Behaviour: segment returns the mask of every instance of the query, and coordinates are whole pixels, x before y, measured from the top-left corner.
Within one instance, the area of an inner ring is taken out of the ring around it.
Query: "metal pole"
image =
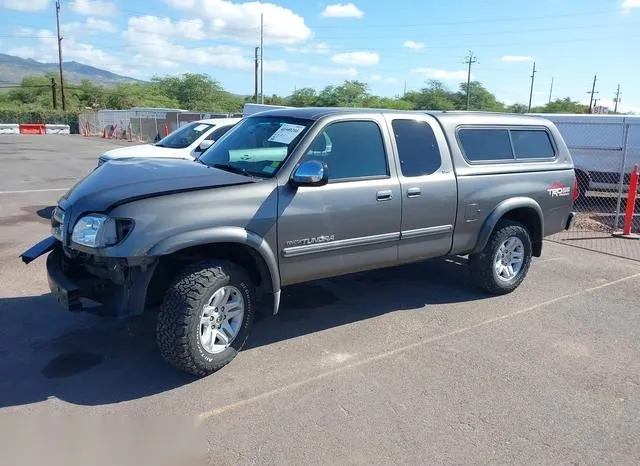
[[[264,49],[264,15],[265,14],[261,13],[261,17],[260,40],[260,85],[261,103],[264,104],[264,89],[263,85],[264,67],[263,51]]]
[[[534,61],[533,65],[533,69],[531,77],[531,83],[529,101],[528,109],[528,113],[530,113],[531,112],[532,100],[533,91],[535,78],[536,70],[536,65]]]
[[[620,170],[620,174],[618,190],[618,195],[616,211],[615,222],[613,227],[614,231],[618,228],[618,223],[620,214],[622,194],[624,182],[625,168],[628,148],[629,124],[625,118],[623,121],[624,126],[623,129],[624,136],[623,137],[623,148],[622,161]]]
[[[63,68],[62,51],[62,38],[60,34],[60,2],[61,1],[57,0],[55,5],[56,9],[57,35],[58,46],[59,64],[61,94],[62,110],[64,111],[66,110],[66,106],[64,88]]]
[[[620,101],[620,84],[618,84],[617,89],[615,101],[614,112],[614,114],[617,113],[618,105]]]
[[[591,96],[590,100],[589,109],[589,114],[593,113],[592,112],[593,102],[594,97],[596,93],[595,90],[597,78],[597,73],[595,76],[594,74],[594,79],[592,88],[591,92],[589,92]]]
[[[55,78],[51,78],[51,82],[52,98],[53,109],[57,109],[57,105],[56,88]]]
[[[471,51],[468,60],[468,68],[467,91],[467,103],[466,107],[467,111],[470,110],[470,88],[471,70],[471,66],[473,62],[473,55]]]
[[[259,71],[259,55],[260,47],[256,47],[255,50],[255,71],[254,82],[255,86],[254,99],[256,104],[258,103],[259,89],[258,91]]]
[[[548,102],[551,103],[552,97],[553,88],[554,84],[554,78],[552,78],[551,83],[550,89],[549,98]]]

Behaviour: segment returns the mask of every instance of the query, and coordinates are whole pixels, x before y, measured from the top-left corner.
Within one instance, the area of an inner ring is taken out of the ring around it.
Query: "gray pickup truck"
[[[541,256],[544,237],[570,227],[573,217],[572,206],[576,196],[576,180],[570,153],[555,126],[545,119],[516,115],[445,112],[432,113],[330,108],[276,109],[246,117],[195,161],[158,159],[111,161],[95,169],[60,199],[52,217],[52,235],[20,255],[26,264],[48,252],[46,264],[51,292],[66,310],[98,312],[124,319],[150,310],[157,312],[157,342],[163,358],[182,370],[200,376],[213,373],[231,361],[246,342],[257,309],[278,313],[281,291],[286,285],[450,255],[469,255],[470,275],[481,288],[492,294],[509,293],[521,284],[527,273],[533,256]]]

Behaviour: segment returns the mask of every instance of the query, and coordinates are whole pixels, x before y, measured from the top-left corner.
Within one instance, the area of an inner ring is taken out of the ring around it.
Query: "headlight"
[[[96,214],[91,214],[81,218],[76,224],[72,233],[72,241],[78,244],[94,248],[100,248],[114,245],[123,240],[132,228],[133,224],[131,220],[121,219],[115,219],[104,215]]]

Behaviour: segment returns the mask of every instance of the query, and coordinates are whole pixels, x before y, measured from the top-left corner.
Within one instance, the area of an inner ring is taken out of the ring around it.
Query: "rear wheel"
[[[199,376],[206,376],[220,369],[233,360],[246,342],[254,316],[255,299],[253,286],[245,271],[237,265],[221,261],[203,261],[188,267],[183,271],[167,292],[158,317],[157,334],[158,345],[163,358],[174,366],[188,373]]]
[[[480,253],[470,255],[469,263],[473,277],[479,287],[493,294],[505,294],[514,290],[522,283],[528,272],[532,256],[532,246],[529,232],[523,225],[517,222],[502,220],[497,224],[486,245]]]

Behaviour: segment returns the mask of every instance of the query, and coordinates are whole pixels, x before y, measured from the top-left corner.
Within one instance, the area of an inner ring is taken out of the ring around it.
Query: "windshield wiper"
[[[243,168],[227,163],[220,163],[212,165],[213,167],[219,169],[242,175],[249,177],[262,177],[257,174],[249,171]]]

